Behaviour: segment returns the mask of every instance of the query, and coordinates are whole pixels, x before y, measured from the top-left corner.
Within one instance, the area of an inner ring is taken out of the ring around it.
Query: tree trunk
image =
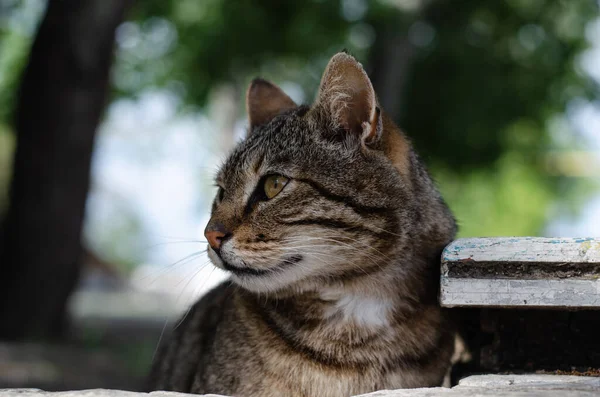
[[[399,32],[393,28],[388,28],[384,27],[377,32],[379,39],[377,46],[371,53],[371,57],[369,63],[369,72],[374,88],[378,95],[378,98],[383,108],[386,112],[394,121],[399,122],[400,115],[403,104],[402,100],[405,89],[405,85],[410,73],[415,51],[404,32]]]
[[[9,209],[5,220],[0,255],[0,339],[56,338],[61,336],[64,330],[67,300],[75,285],[79,274],[81,249],[80,236],[89,182],[90,163],[96,129],[106,100],[115,29],[122,20],[130,0],[50,0],[31,50],[30,58],[22,78],[16,112],[15,126],[17,141]]]
[[[443,0],[422,0],[419,5],[419,9],[413,16],[404,17],[409,20],[389,19],[383,23],[371,23],[375,26],[377,39],[374,46],[371,50],[368,63],[368,72],[381,105],[392,119],[401,126],[402,112],[405,105],[406,93],[406,86],[411,77],[411,73],[418,51],[409,40],[409,29],[403,29],[398,27],[412,25],[418,21],[426,21],[440,11],[440,6],[447,3]]]

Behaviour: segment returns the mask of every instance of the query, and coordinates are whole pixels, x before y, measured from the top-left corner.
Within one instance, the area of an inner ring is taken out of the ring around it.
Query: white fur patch
[[[389,326],[389,321],[388,317],[392,308],[391,302],[375,298],[349,294],[341,297],[332,303],[332,307],[325,313],[329,317],[335,315],[341,312],[345,321],[353,321],[359,325],[375,328]]]

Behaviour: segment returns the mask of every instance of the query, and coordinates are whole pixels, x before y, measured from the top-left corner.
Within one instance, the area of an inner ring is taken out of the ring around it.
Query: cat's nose
[[[209,244],[213,250],[218,252],[224,239],[230,236],[231,233],[228,232],[223,225],[219,223],[209,224],[206,228],[204,234]]]
[[[205,236],[209,244],[212,248],[216,250],[220,249],[221,242],[224,237],[225,237],[225,233],[223,233],[219,231],[207,231],[209,232],[205,232]]]

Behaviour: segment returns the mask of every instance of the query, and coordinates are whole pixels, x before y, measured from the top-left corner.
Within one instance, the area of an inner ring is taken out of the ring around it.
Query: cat
[[[438,304],[440,254],[456,233],[456,222],[407,138],[381,110],[372,85],[360,62],[344,51],[333,56],[322,77],[316,102],[311,106],[299,106],[278,87],[262,78],[253,80],[246,95],[249,135],[233,150],[215,178],[219,188],[205,232],[212,264],[230,272],[231,278],[199,300],[175,330],[152,367],[150,389],[256,397],[287,396],[349,396],[384,389],[440,386],[449,369],[454,347],[454,334],[450,319]]]

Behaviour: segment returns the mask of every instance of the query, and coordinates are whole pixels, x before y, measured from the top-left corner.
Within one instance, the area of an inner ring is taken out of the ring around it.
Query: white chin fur
[[[234,283],[250,291],[260,293],[276,292],[276,291],[291,287],[305,280],[316,273],[314,266],[311,272],[311,264],[305,257],[299,262],[280,270],[276,270],[271,274],[258,276],[242,274],[239,275],[233,274],[231,278]]]
[[[221,259],[218,256],[210,246],[208,246],[207,249],[207,253],[209,258],[213,264],[215,266],[221,269],[225,270],[222,263]]]
[[[234,283],[247,290],[258,293],[269,293],[302,286],[307,287],[307,281],[314,276],[328,274],[327,269],[333,267],[337,264],[334,258],[333,263],[330,258],[336,254],[331,248],[319,246],[320,241],[308,237],[306,241],[299,240],[297,244],[302,243],[306,245],[316,244],[317,249],[313,249],[308,254],[296,251],[291,252],[302,255],[302,260],[296,263],[276,269],[272,273],[260,275],[237,273],[229,272]],[[247,263],[251,264],[255,261],[261,262],[265,260],[259,255],[253,258],[253,253],[240,252],[235,248],[235,239],[230,239],[221,246],[221,255],[225,261],[233,266],[244,267]],[[211,248],[208,249],[209,257],[217,267],[224,268],[222,261]],[[285,261],[285,257],[280,254],[280,259],[269,259],[274,262],[278,260]],[[343,258],[343,253],[339,252],[339,257]],[[327,257],[327,262],[321,259]],[[273,254],[268,256],[272,258]]]

